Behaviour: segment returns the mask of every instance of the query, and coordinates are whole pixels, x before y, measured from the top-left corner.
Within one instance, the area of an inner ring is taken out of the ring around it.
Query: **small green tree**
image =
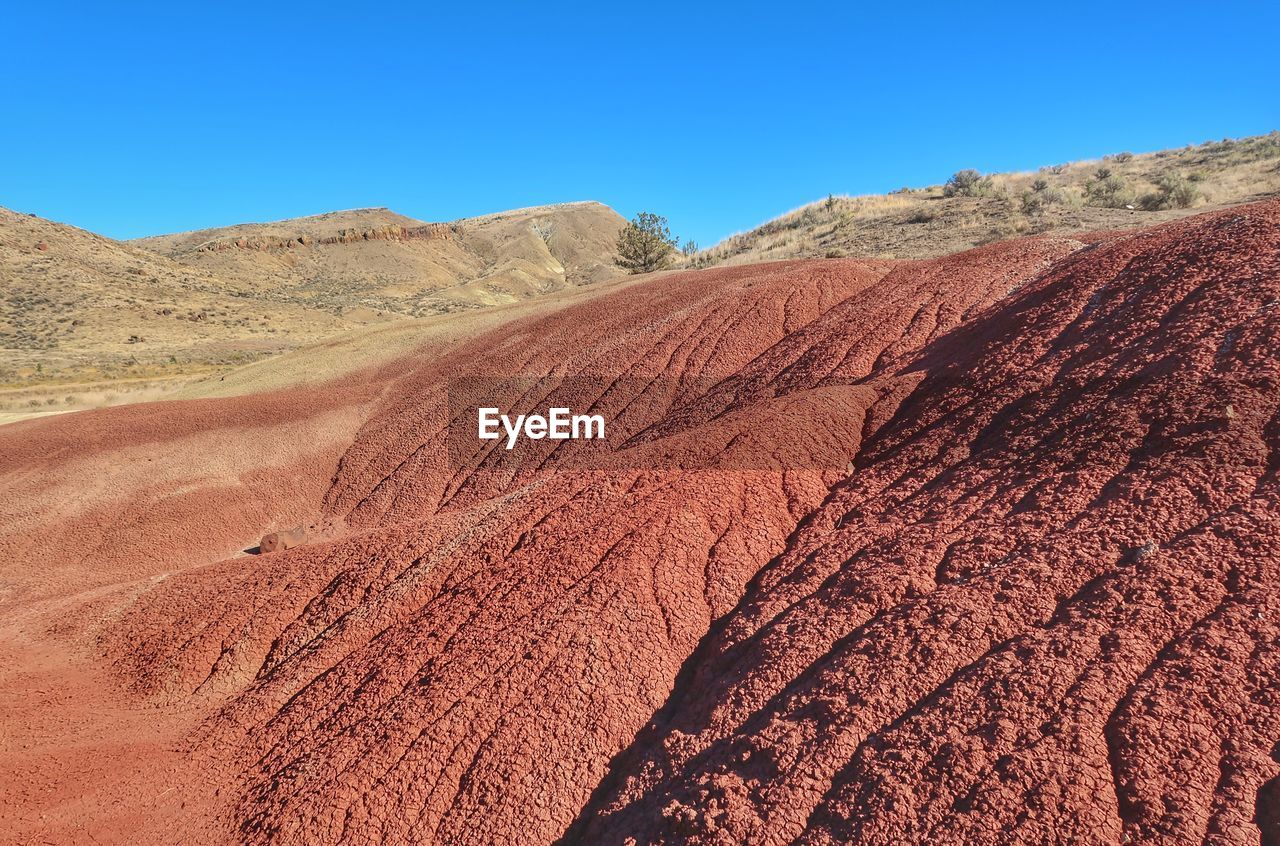
[[[681,250],[684,256],[689,257],[694,255],[699,251],[699,247],[696,241],[689,239],[684,242],[681,248]]]
[[[615,263],[633,273],[644,273],[663,269],[669,266],[677,241],[670,233],[666,218],[647,212],[640,212],[620,232],[616,246],[617,253]]]

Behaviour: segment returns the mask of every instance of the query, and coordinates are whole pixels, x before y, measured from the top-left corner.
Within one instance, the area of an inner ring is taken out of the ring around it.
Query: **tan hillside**
[[[695,256],[689,263],[698,267],[808,257],[840,257],[929,258],[958,252],[978,245],[1028,234],[1062,234],[1141,227],[1218,207],[1260,199],[1280,193],[1280,131],[1266,135],[1141,154],[1122,153],[1097,160],[1045,167],[1036,172],[989,175],[975,189],[976,196],[947,196],[943,185],[901,190],[887,195],[838,196],[816,201],[744,233],[737,234]],[[1111,173],[1110,182],[1117,190],[1103,198],[1097,195],[1104,186],[1097,172],[1104,167]],[[1179,198],[1159,188],[1162,181],[1169,187],[1181,185],[1185,193]],[[1190,200],[1184,208],[1177,199]]]
[[[118,242],[72,227],[0,209],[0,422],[18,417],[171,395],[214,390],[229,369],[366,327],[351,339],[412,339],[418,331],[412,326],[372,335],[366,330],[406,318],[437,317],[507,304],[621,276],[613,263],[614,241],[624,219],[603,204],[588,202],[534,207],[445,223],[424,222],[384,209],[357,209],[271,223],[247,224]],[[813,203],[696,255],[687,265],[743,264],[778,259],[845,256],[918,258],[938,256],[1025,234],[1060,234],[1132,228],[1280,193],[1280,132],[1264,136],[1043,168],[1039,172],[989,175],[958,196],[939,185],[878,196],[834,197]],[[255,368],[251,383],[272,372],[273,384],[298,369],[284,362],[280,368]]]
[[[428,358],[443,355],[474,336],[520,320],[553,313],[648,281],[653,275],[625,276],[586,286],[578,286],[500,306],[417,318],[406,318],[352,329],[288,352],[239,367],[227,373],[214,373],[193,379],[166,397],[174,399],[190,399],[238,396],[304,385],[319,385],[351,373],[386,365],[411,351]]]
[[[214,273],[270,302],[302,302],[340,316],[368,317],[377,313],[422,316],[511,302],[529,296],[619,275],[612,263],[613,245],[624,219],[606,205],[584,202],[530,208],[446,223],[426,223],[380,208],[345,211],[266,224],[250,224],[140,239],[131,243]]]
[[[498,305],[622,275],[612,262],[614,242],[623,218],[604,205],[587,202],[524,209],[448,223],[426,223],[383,209],[353,210],[267,224],[251,224],[119,242],[73,227],[0,208],[0,420],[168,395],[191,380],[204,380],[228,369],[358,328],[406,317],[423,317]]]
[[[0,383],[9,390],[36,383],[136,383],[161,373],[168,375],[196,373],[241,363],[307,342],[343,329],[344,321],[321,310],[298,303],[281,302],[267,311],[247,293],[208,269],[186,265],[163,256],[73,227],[0,208]]]

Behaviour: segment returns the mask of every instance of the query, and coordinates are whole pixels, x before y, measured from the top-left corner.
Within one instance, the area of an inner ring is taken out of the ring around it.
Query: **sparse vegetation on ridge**
[[[921,258],[943,255],[1004,238],[1043,233],[1065,234],[1142,226],[1210,208],[1253,200],[1280,193],[1280,131],[1265,135],[1217,141],[1150,153],[1119,152],[1099,160],[1049,165],[1034,172],[982,174],[972,169],[959,170],[945,184],[919,188],[901,188],[884,195],[846,196],[832,194],[684,258],[685,267],[699,267],[787,259],[843,256]]]

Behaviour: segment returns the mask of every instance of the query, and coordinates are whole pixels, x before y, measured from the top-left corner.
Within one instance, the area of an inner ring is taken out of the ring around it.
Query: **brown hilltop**
[[[1083,232],[1140,228],[1214,209],[1280,195],[1280,130],[1263,135],[1215,141],[1146,153],[1120,153],[1093,160],[1042,167],[1033,172],[988,174],[967,193],[949,193],[944,185],[897,189],[885,195],[829,196],[730,237],[693,257],[697,266],[750,263],[759,261],[832,256],[873,256],[887,258],[933,258],[1012,237],[1045,234],[1069,237]],[[1104,168],[1116,189],[1105,196],[1091,195],[1089,189]],[[1162,192],[1161,186],[1182,185],[1177,199]]]
[[[23,409],[33,386],[53,386],[36,400],[54,399],[61,410],[65,394],[83,393],[97,383],[128,385],[164,373],[194,375],[297,346],[347,328],[343,319],[301,302],[279,302],[266,311],[244,288],[216,274],[137,247],[36,217],[0,208],[0,345],[6,358],[0,369],[0,401],[13,394],[11,410]]]
[[[388,241],[443,240],[460,235],[458,227],[445,224],[413,224],[409,225],[387,224],[371,228],[342,228],[333,234],[314,237],[304,234],[287,237],[245,237],[214,239],[204,242],[195,247],[195,251],[217,251],[245,249],[269,252],[318,245],[352,244],[363,241]]]
[[[605,205],[586,202],[537,207],[445,223],[427,223],[380,208],[350,210],[265,224],[250,224],[140,239],[135,244],[258,288],[271,299],[300,300],[342,312],[357,308],[375,308],[390,313],[419,316],[503,303],[566,287],[620,276],[612,263],[613,242],[624,220]]]
[[[447,223],[424,223],[384,209],[361,209],[265,224],[252,224],[120,242],[47,220],[0,209],[0,265],[4,294],[0,304],[0,345],[8,356],[0,372],[0,422],[29,415],[156,397],[202,380],[210,391],[230,368],[357,329],[413,317],[427,317],[503,305],[620,276],[611,258],[621,217],[599,203],[568,203],[513,211]]]
[[[1280,357],[1280,202],[1268,201],[1128,234],[1015,240],[929,261],[800,261],[677,274],[558,293],[509,311],[468,338],[438,341],[329,383],[263,394],[102,410],[0,428],[6,597],[0,635],[6,754],[0,780],[18,786],[0,813],[0,829],[16,840],[269,843],[1270,843],[1280,836],[1280,654]],[[474,437],[466,412],[482,396],[514,414],[564,403],[607,415],[609,439],[575,449],[541,441],[511,452]],[[303,545],[261,556],[238,554],[270,530],[324,526]]]

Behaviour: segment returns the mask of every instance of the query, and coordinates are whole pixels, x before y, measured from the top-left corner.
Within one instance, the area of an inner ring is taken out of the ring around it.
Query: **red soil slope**
[[[512,322],[442,357],[419,355],[333,386],[254,398],[116,409],[0,429],[4,466],[4,750],[0,778],[20,787],[0,808],[0,830],[16,840],[295,843],[724,843],[1280,843],[1280,507],[1280,204],[1273,201],[1132,234],[1009,242],[930,262],[802,262],[684,274],[623,288],[556,313]],[[474,406],[482,401],[515,413],[565,405],[606,416],[605,442],[535,442],[512,451],[474,437]],[[318,525],[313,541],[269,555],[229,555],[273,529]]]

